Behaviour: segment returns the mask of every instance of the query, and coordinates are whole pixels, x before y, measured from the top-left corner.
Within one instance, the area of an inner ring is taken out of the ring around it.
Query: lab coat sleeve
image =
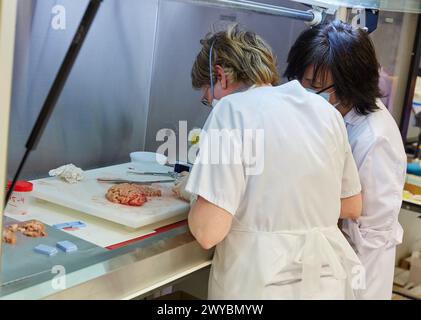
[[[396,152],[386,137],[380,137],[373,141],[363,155],[358,155],[361,159],[361,164],[359,168],[359,174],[361,179],[362,191],[362,214],[358,221],[345,220],[343,230],[350,238],[358,253],[366,259],[369,259],[372,250],[384,247],[392,247],[402,242],[403,231],[398,221],[398,217],[400,210],[402,199],[402,193],[405,177],[406,161],[404,152]]]
[[[347,198],[359,194],[361,191],[361,186],[357,168],[355,161],[352,154],[351,148],[347,140],[344,142],[345,148],[345,158],[342,179],[341,194],[341,198]]]
[[[394,151],[388,139],[380,136],[373,144],[368,151],[359,169],[359,173],[362,185],[363,213],[364,219],[371,220],[369,224],[373,229],[387,231],[392,231],[396,226],[402,200],[403,185],[405,180],[406,160],[403,154],[401,158],[398,153]]]
[[[204,127],[200,136],[200,150],[192,169],[186,188],[186,190],[203,198],[233,215],[235,214],[239,206],[245,190],[245,172],[241,156],[242,144],[242,129],[241,122],[238,115],[230,107],[229,101],[221,100],[211,113]]]

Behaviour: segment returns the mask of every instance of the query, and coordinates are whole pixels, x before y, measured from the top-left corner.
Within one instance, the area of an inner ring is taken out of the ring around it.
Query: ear
[[[219,65],[215,65],[215,68],[217,81],[220,81],[222,89],[227,89],[228,85],[228,80],[225,74],[223,67]]]

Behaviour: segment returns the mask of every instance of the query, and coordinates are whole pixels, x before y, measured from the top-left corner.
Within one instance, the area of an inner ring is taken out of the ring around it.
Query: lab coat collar
[[[243,92],[249,91],[257,87],[257,85],[253,84],[255,85],[245,85],[238,88],[231,93],[231,94]]]
[[[265,87],[270,87],[270,85],[260,85],[254,84],[250,86],[244,91],[248,91],[256,88]]]
[[[344,117],[344,120],[347,125],[355,125],[359,123],[359,122],[363,120],[364,116],[357,113],[353,107]]]

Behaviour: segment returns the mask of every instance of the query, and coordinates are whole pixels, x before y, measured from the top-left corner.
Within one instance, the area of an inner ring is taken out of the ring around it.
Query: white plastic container
[[[152,163],[158,164],[165,165],[167,161],[167,157],[164,155],[158,153],[150,152],[131,152],[130,155],[131,162],[135,162]]]
[[[8,203],[6,210],[8,213],[18,215],[23,215],[27,214],[30,201],[31,194],[33,189],[33,184],[29,182],[25,181],[18,181],[15,186]],[[10,180],[7,186],[8,191],[11,185],[11,181]]]

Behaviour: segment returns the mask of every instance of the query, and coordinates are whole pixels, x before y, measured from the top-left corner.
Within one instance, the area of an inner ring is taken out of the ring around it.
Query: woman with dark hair
[[[352,152],[358,168],[362,187],[363,205],[362,215],[357,219],[346,219],[342,221],[342,229],[355,249],[365,268],[366,276],[365,290],[355,290],[358,299],[390,299],[392,292],[396,245],[401,243],[403,232],[398,220],[406,169],[406,157],[400,133],[396,123],[381,101],[382,95],[379,88],[379,65],[372,42],[366,32],[339,21],[334,21],[305,31],[299,36],[288,55],[288,66],[284,75],[290,80],[297,78],[305,88],[325,97],[344,117]]]

